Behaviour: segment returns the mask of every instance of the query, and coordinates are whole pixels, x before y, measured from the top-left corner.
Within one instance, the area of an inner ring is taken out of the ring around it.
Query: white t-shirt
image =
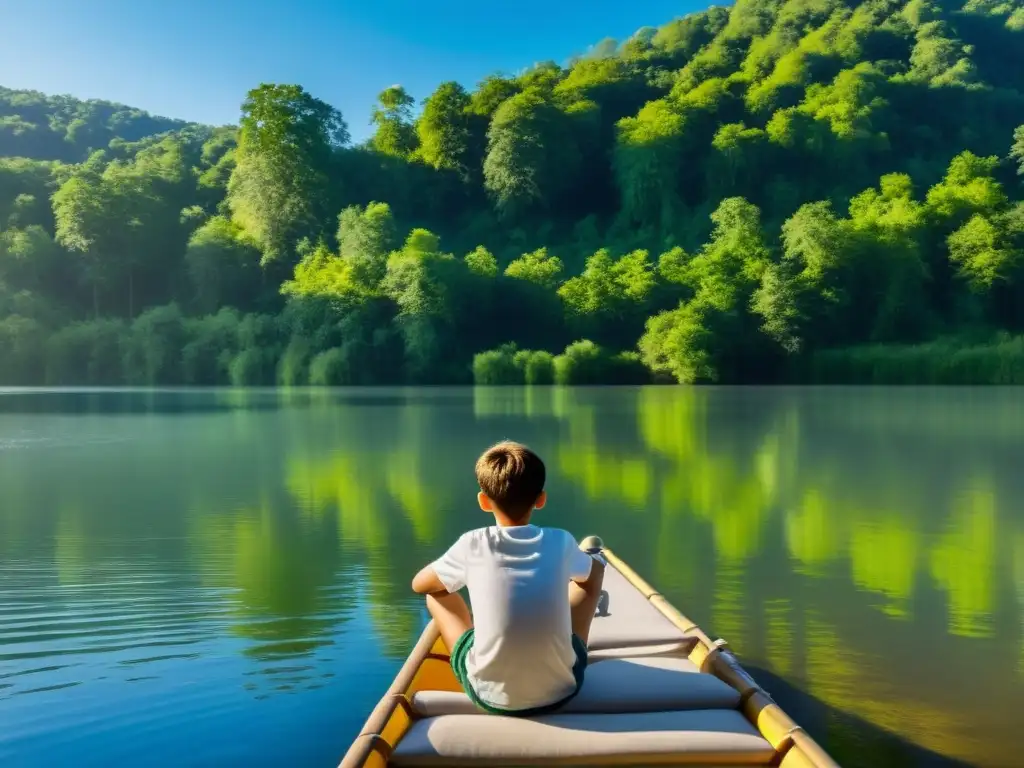
[[[450,594],[468,586],[475,627],[474,643],[466,658],[466,672],[474,691],[484,703],[497,708],[515,710],[544,706],[557,702],[573,692],[576,685],[572,670],[577,658],[571,642],[572,629],[568,593],[568,581],[588,579],[594,559],[580,549],[573,536],[565,530],[530,525],[510,527],[492,526],[465,532],[444,555],[433,563],[433,569]]]

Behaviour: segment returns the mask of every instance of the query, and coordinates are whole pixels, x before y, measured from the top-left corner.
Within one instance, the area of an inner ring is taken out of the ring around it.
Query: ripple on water
[[[114,444],[126,442],[126,438],[112,437],[114,436],[84,438],[36,436],[14,437],[0,437],[0,451],[10,451],[78,447],[94,447],[100,445]]]
[[[60,563],[11,559],[0,567],[0,632],[0,701],[14,697],[43,700],[72,688],[103,691],[105,686],[124,681],[157,684],[169,666],[195,661],[203,655],[196,648],[222,632],[229,608],[225,606],[224,591],[183,585],[177,575],[154,570],[152,561],[108,560],[93,564],[70,581],[60,579]],[[92,693],[75,695],[87,702]]]
[[[10,695],[20,695],[42,693],[55,691],[78,686],[82,684],[81,680],[72,682],[41,687],[16,691]]]
[[[0,680],[24,676],[25,675],[53,672],[73,666],[75,664],[69,664],[65,665],[55,665],[17,670],[13,672],[5,673],[0,673]]]
[[[189,653],[185,654],[168,654],[132,659],[121,660],[117,662],[119,665],[128,666],[166,661],[195,659],[200,658],[201,654],[197,653]]]

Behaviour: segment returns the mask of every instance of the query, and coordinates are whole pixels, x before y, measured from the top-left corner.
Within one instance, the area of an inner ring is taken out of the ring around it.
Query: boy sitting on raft
[[[442,557],[423,568],[412,581],[413,591],[426,595],[427,607],[451,655],[452,669],[466,693],[477,706],[496,714],[530,716],[556,710],[575,696],[583,683],[589,632],[601,593],[605,564],[581,550],[572,535],[559,528],[542,528],[531,523],[532,514],[546,505],[544,462],[526,446],[505,441],[483,452],[476,464],[479,508],[494,515],[494,525],[465,532]],[[467,586],[474,616],[458,590]]]

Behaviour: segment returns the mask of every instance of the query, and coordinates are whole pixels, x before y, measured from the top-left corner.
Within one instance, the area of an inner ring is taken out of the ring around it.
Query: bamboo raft
[[[448,652],[431,620],[399,672],[340,763],[340,768],[382,768],[386,766],[666,765],[711,766],[755,765],[788,768],[839,768],[837,763],[775,703],[740,665],[723,640],[712,640],[594,536],[582,543],[587,551],[601,551],[607,561],[602,600],[591,630],[587,673],[581,692],[558,713],[528,719],[487,714],[476,708],[460,688],[451,669]]]

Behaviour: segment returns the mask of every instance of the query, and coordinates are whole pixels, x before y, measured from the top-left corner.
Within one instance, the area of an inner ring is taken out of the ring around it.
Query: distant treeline
[[[1024,2],[897,0],[738,0],[597,47],[566,65],[543,63],[515,77],[490,76],[471,91],[447,81],[419,104],[400,86],[381,92],[371,139],[353,146],[341,114],[295,85],[262,85],[247,94],[239,126],[212,128],[159,118],[119,105],[0,89],[0,384],[260,384],[758,382],[1020,382],[1024,300]]]

